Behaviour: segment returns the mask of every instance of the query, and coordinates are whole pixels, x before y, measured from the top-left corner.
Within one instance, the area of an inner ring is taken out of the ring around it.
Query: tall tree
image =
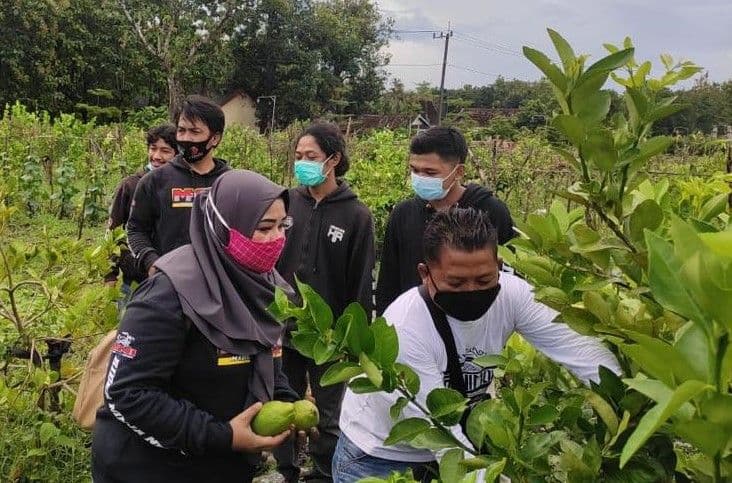
[[[295,119],[307,119],[327,111],[344,113],[359,112],[368,108],[379,96],[383,89],[384,77],[381,69],[387,60],[379,50],[388,41],[390,22],[383,20],[374,4],[363,0],[333,0],[325,2],[312,2],[308,0],[262,0],[257,2],[253,13],[241,24],[233,38],[233,56],[237,62],[229,85],[231,89],[241,88],[252,96],[277,96],[277,122],[288,123]],[[260,119],[269,120],[270,104],[260,103]]]
[[[79,104],[95,104],[99,89],[111,91],[114,97],[108,101],[121,110],[153,102],[157,105],[159,95],[164,85],[160,69],[143,54],[137,42],[125,29],[125,20],[116,8],[116,0],[77,0],[66,2],[51,2],[47,0],[8,0],[0,11],[0,105],[18,100],[32,107],[53,113],[74,111]]]
[[[228,40],[241,20],[241,16],[251,7],[252,2],[244,2],[238,0],[117,0],[117,5],[126,18],[129,26],[150,56],[160,63],[165,74],[168,93],[168,106],[171,113],[183,96],[183,81],[186,71],[197,69],[216,60],[217,54],[225,52],[228,46]]]

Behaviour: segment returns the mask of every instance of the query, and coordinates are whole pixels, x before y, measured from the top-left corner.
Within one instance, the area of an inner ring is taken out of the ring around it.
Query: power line
[[[441,31],[437,30],[392,30],[392,33],[415,34],[418,33],[438,33]]]
[[[469,67],[462,66],[453,64],[452,63],[448,63],[447,65],[454,68],[460,69],[466,71],[484,75],[489,76],[494,76],[496,77],[500,75],[500,74],[495,73],[491,73],[482,71]]]
[[[463,33],[458,33],[458,35],[487,46],[494,46],[502,49],[508,51],[518,54],[519,52],[515,50],[512,46],[499,41],[491,42],[469,34]]]
[[[508,50],[470,42],[471,41],[464,40],[458,37],[459,38],[454,39],[459,42],[470,46],[476,48],[500,54],[522,58],[523,56],[512,50]]]
[[[388,64],[384,67],[431,67],[443,65],[438,63],[434,63],[432,64]]]

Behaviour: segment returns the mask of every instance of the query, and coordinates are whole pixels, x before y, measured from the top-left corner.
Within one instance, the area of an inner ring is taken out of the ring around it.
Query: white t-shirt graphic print
[[[614,356],[597,339],[577,334],[564,324],[553,322],[558,312],[535,301],[531,286],[515,275],[502,272],[500,276],[501,289],[494,303],[485,315],[478,320],[466,322],[447,317],[455,342],[458,355],[463,364],[463,376],[472,400],[484,399],[493,377],[492,368],[480,368],[471,361],[477,356],[487,354],[499,354],[513,332],[518,332],[539,350],[574,373],[581,381],[598,380],[598,368],[601,364],[616,372],[621,372]],[[441,338],[435,327],[426,304],[416,287],[398,297],[384,312],[385,319],[396,328],[399,340],[398,362],[409,365],[420,376],[421,386],[417,398],[424,405],[428,393],[433,389],[446,386],[444,380],[447,370],[447,355]],[[339,426],[344,434],[362,450],[372,456],[399,461],[418,462],[432,461],[436,458],[431,451],[416,449],[406,445],[384,446],[383,442],[395,422],[390,418],[389,409],[396,401],[398,394],[375,393],[358,395],[347,389],[343,402]],[[402,411],[402,418],[425,416],[411,403]],[[457,424],[452,429],[456,436],[466,444],[470,444]]]

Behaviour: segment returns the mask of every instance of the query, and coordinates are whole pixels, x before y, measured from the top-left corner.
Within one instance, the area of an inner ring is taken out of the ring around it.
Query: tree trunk
[[[168,96],[168,111],[170,120],[173,121],[174,114],[178,105],[180,104],[184,97],[183,90],[179,79],[175,72],[169,67],[167,74]]]

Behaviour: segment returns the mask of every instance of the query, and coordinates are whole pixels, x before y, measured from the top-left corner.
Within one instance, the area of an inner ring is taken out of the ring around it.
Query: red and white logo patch
[[[192,207],[195,195],[203,191],[209,190],[206,188],[178,187],[171,189],[171,206],[175,208],[182,208],[186,207],[188,208]]]
[[[137,351],[138,350],[130,346],[134,341],[136,339],[127,332],[122,332],[117,335],[116,341],[112,347],[112,353],[114,353],[129,359],[133,359],[136,355]]]

